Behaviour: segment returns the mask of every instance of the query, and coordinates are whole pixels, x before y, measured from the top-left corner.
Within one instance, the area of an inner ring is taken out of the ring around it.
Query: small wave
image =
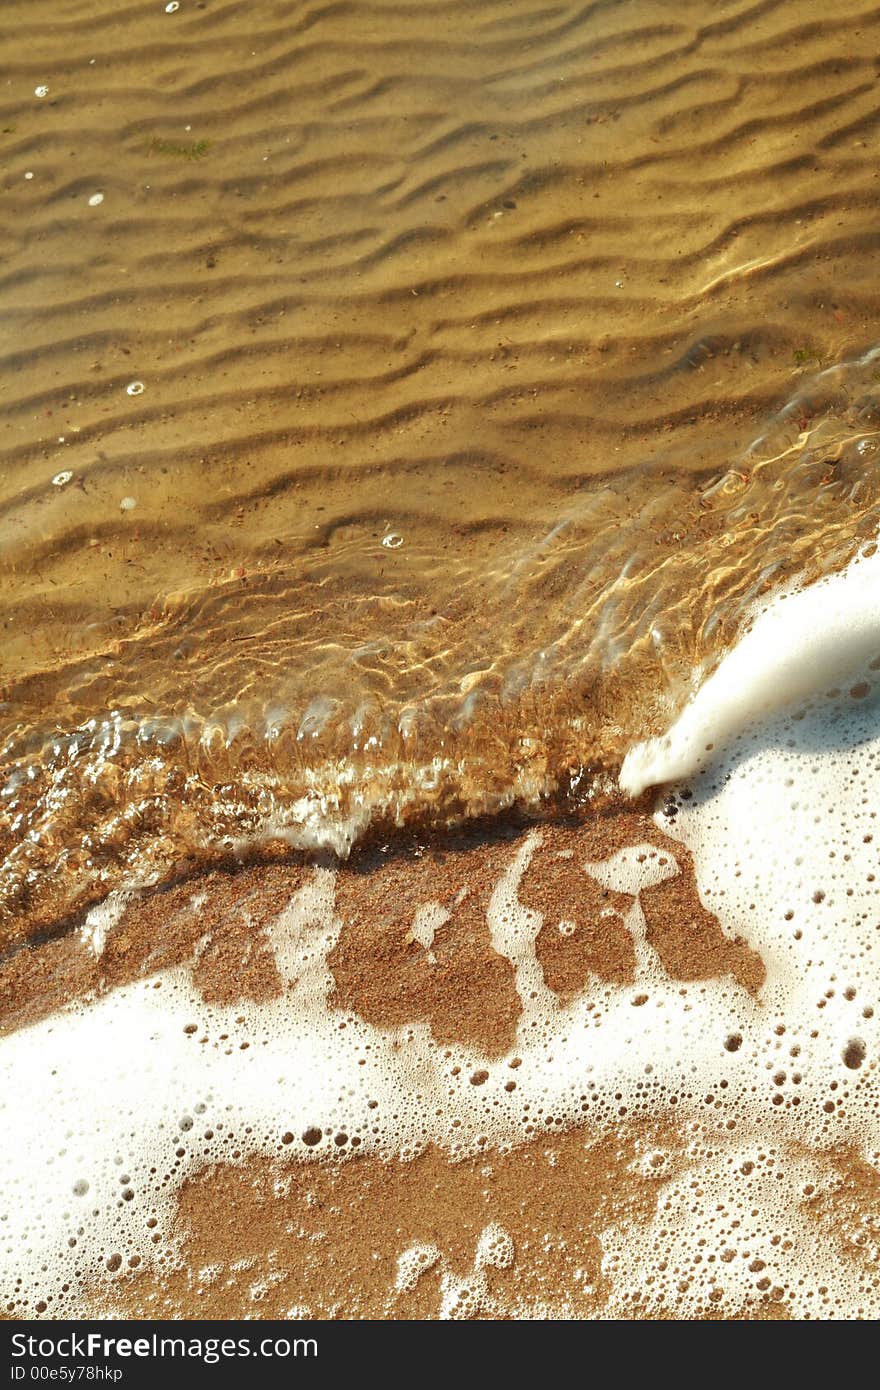
[[[581,491],[546,531],[509,552],[508,564],[488,570],[479,551],[454,567],[454,586],[422,555],[423,579],[345,571],[331,579],[321,558],[295,578],[283,567],[242,587],[239,576],[165,604],[131,638],[78,661],[30,673],[5,691],[0,804],[0,902],[7,945],[133,882],[156,882],[186,863],[232,859],[256,851],[327,850],[344,857],[364,834],[418,828],[426,834],[464,819],[520,810],[533,815],[555,802],[584,805],[607,787],[629,746],[667,726],[743,627],[760,597],[795,579],[806,582],[843,565],[874,530],[880,401],[875,393],[877,350],[807,378],[752,445],[724,468],[695,474],[662,458]]]

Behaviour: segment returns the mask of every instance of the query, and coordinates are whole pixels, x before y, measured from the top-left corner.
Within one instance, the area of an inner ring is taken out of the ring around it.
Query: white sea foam
[[[748,631],[698,690],[666,735],[635,745],[626,756],[620,774],[620,788],[633,797],[648,787],[690,777],[734,736],[778,709],[835,685],[880,652],[880,551],[860,557],[845,571],[810,586],[781,595],[755,615]]]

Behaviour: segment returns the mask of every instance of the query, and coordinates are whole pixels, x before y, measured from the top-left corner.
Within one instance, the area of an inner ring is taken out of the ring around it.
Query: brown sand
[[[340,1134],[322,1144],[316,1161],[212,1164],[183,1185],[177,1221],[183,1245],[173,1264],[141,1271],[142,1255],[108,1250],[105,1283],[89,1292],[92,1309],[143,1317],[284,1316],[293,1308],[316,1317],[427,1317],[440,1312],[442,1272],[466,1278],[481,1231],[495,1221],[511,1236],[517,1255],[510,1269],[492,1271],[480,1316],[597,1316],[607,1295],[597,1234],[614,1219],[650,1216],[684,1139],[669,1125],[621,1124],[618,1138],[592,1144],[586,1131],[558,1134],[550,1115],[536,1117],[536,1140],[506,1155],[492,1153],[454,1164],[432,1147],[407,1163],[361,1157]],[[511,1047],[520,1007],[510,962],[493,950],[485,914],[490,890],[513,860],[526,834],[512,831],[493,843],[463,845],[461,836],[403,855],[368,854],[337,874],[336,910],[344,926],[328,961],[335,985],[330,1007],[389,1028],[425,1020],[439,1043],[475,1045],[490,1057]],[[49,1011],[186,962],[203,998],[228,1003],[277,997],[283,988],[266,931],[313,872],[306,867],[277,865],[201,876],[129,903],[97,959],[76,932],[19,951],[3,965],[0,988],[4,1030],[20,1027]],[[621,923],[632,897],[603,890],[579,867],[630,844],[651,843],[657,856],[680,864],[675,896],[652,888],[641,895],[663,966],[683,981],[729,972],[751,989],[760,986],[764,966],[746,947],[727,938],[699,899],[688,854],[645,817],[618,812],[577,827],[546,825],[521,889],[521,901],[544,917],[536,948],[548,983],[564,999],[633,978],[632,939]],[[437,1245],[442,1257],[409,1291],[393,1296],[397,1257],[419,1243]],[[411,937],[417,910],[430,903],[447,904],[451,913],[427,950]],[[779,1290],[762,1290],[759,1306],[770,1317],[782,1313]],[[705,1316],[722,1297],[722,1285],[706,1284]],[[658,1170],[634,1160],[656,1149]],[[561,919],[578,924],[569,937],[557,932]],[[507,1089],[517,1086],[514,1057]]]
[[[354,1157],[344,1162],[284,1165],[268,1162],[212,1168],[182,1189],[178,1216],[185,1244],[183,1268],[169,1272],[133,1274],[122,1263],[93,1294],[96,1305],[110,1305],[136,1317],[203,1316],[286,1316],[293,1307],[312,1317],[434,1318],[440,1310],[440,1277],[445,1269],[465,1279],[472,1268],[480,1232],[497,1222],[513,1240],[515,1255],[509,1270],[489,1270],[493,1316],[595,1317],[608,1293],[600,1268],[599,1232],[612,1221],[651,1215],[663,1183],[638,1171],[637,1153],[654,1150],[664,1155],[664,1177],[676,1172],[676,1135],[659,1126],[632,1131],[590,1147],[582,1131],[551,1135],[506,1155],[491,1154],[453,1165],[433,1148],[408,1163],[392,1164]],[[397,1256],[414,1245],[435,1245],[442,1255],[409,1292],[394,1295]],[[765,1303],[779,1302],[779,1292],[768,1291]],[[715,1299],[707,1288],[707,1311]]]
[[[601,1317],[612,1287],[602,1273],[599,1234],[614,1222],[651,1220],[668,1182],[692,1162],[692,1137],[665,1120],[629,1120],[623,1110],[615,1134],[596,1141],[588,1127],[561,1131],[553,1113],[534,1114],[532,1142],[454,1162],[432,1145],[407,1162],[361,1154],[358,1137],[328,1131],[308,1153],[279,1131],[280,1158],[245,1159],[233,1148],[227,1163],[203,1158],[179,1189],[173,1252],[154,1266],[145,1261],[155,1223],[148,1204],[130,1235],[134,1248],[108,1248],[100,1281],[84,1269],[87,1306],[95,1313],[140,1317],[433,1317],[450,1308],[449,1280],[474,1288],[475,1250],[485,1228],[498,1224],[514,1244],[511,1262],[488,1270],[475,1315]],[[343,1023],[352,1014],[391,1028],[426,1020],[439,1043],[478,1045],[490,1055],[511,1045],[518,1009],[507,960],[493,952],[485,916],[488,889],[514,861],[525,832],[511,830],[481,845],[456,836],[407,854],[371,852],[337,871],[335,900],[343,931],[328,959],[335,985],[329,1001]],[[76,932],[17,952],[2,968],[3,1030],[176,964],[189,968],[203,998],[227,1003],[280,997],[283,988],[271,942],[272,924],[315,871],[307,866],[263,865],[234,875],[211,873],[132,901],[112,927],[98,959]],[[680,866],[678,875],[640,894],[655,948],[669,973],[687,983],[727,972],[748,989],[760,989],[764,964],[746,946],[727,937],[699,899],[688,854],[644,816],[616,811],[579,825],[547,825],[520,887],[520,901],[543,916],[536,947],[548,984],[566,1000],[632,978],[617,924],[632,902],[628,894],[605,892],[579,868],[633,844]],[[879,1219],[877,1169],[853,1153],[833,1150],[820,1160],[821,1184],[803,1189],[804,1209],[871,1279]],[[747,1247],[735,1252],[723,1244],[708,1251],[697,1302],[705,1318],[737,1315],[725,1301],[725,1271],[731,1259],[750,1261],[750,1317],[786,1317],[785,1297]],[[420,907],[451,903],[451,915],[427,950],[410,936]],[[625,1307],[624,1316],[665,1315],[650,1299],[654,1281],[663,1275],[662,1250]],[[437,1247],[423,1275],[395,1292],[398,1258],[414,1246]],[[558,933],[559,921],[576,923],[570,936]],[[518,1059],[506,1062],[515,1089]]]
[[[403,859],[340,876],[336,905],[344,927],[327,963],[335,981],[334,1003],[382,1027],[424,1019],[438,1042],[466,1042],[491,1055],[508,1050],[512,1043],[520,1007],[511,963],[492,948],[486,916],[488,898],[511,853],[510,846],[488,847],[483,851],[427,851],[418,861]],[[429,949],[412,938],[412,927],[416,910],[426,904],[438,904],[451,914],[435,931]]]
[[[535,946],[548,985],[563,996],[581,991],[591,974],[617,984],[632,980],[635,962],[632,938],[621,920],[633,901],[629,895],[608,891],[580,871],[581,859],[602,860],[627,845],[652,844],[661,863],[668,859],[680,867],[679,875],[642,891],[640,897],[647,924],[647,941],[657,952],[663,967],[674,979],[693,980],[729,974],[751,992],[762,985],[766,973],[760,958],[739,938],[733,941],[723,933],[715,916],[702,905],[696,886],[691,858],[685,847],[660,834],[651,818],[630,813],[616,813],[586,826],[583,831],[553,832],[543,853],[535,856],[525,877],[520,899],[543,914],[544,921]],[[559,931],[560,921],[572,920],[576,928],[570,935]],[[603,915],[608,907],[614,915]]]
[[[336,909],[344,926],[327,962],[335,983],[332,1005],[382,1027],[427,1020],[437,1041],[473,1044],[493,1055],[510,1048],[520,1008],[510,963],[492,948],[486,916],[489,895],[528,833],[510,831],[495,844],[450,836],[415,853],[386,856],[376,850],[337,870]],[[18,1028],[60,1007],[189,961],[194,981],[205,1000],[227,1003],[276,997],[283,988],[265,932],[313,871],[301,865],[252,867],[234,875],[215,873],[197,876],[166,890],[130,900],[97,958],[75,929],[16,951],[0,964],[0,1029]],[[536,950],[550,988],[568,998],[594,983],[632,979],[633,943],[620,918],[633,902],[628,894],[606,892],[583,872],[582,862],[606,858],[627,844],[650,843],[681,867],[678,876],[642,893],[650,940],[671,977],[691,981],[728,974],[753,992],[764,980],[763,962],[740,940],[731,940],[700,901],[688,851],[661,834],[649,817],[619,813],[594,817],[578,828],[547,825],[523,883],[522,902],[544,916]],[[428,951],[411,936],[416,910],[431,903],[452,908]],[[562,936],[557,924],[572,919],[575,933]],[[603,915],[610,900],[616,914]]]

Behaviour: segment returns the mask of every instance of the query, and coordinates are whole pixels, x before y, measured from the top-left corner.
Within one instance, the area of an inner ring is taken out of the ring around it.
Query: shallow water
[[[372,821],[430,824],[559,796],[587,798],[631,741],[662,726],[737,632],[749,603],[779,580],[838,567],[876,528],[876,231],[877,13],[863,3],[842,4],[827,18],[812,3],[526,4],[179,5],[9,1],[0,20],[7,75],[0,115],[4,440],[0,476],[3,649],[0,912],[6,941],[54,923],[114,888],[257,845],[349,847]]]

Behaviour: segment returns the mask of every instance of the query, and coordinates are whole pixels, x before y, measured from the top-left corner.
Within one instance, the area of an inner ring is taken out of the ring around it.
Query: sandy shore
[[[7,1034],[65,1017],[140,981],[155,990],[181,973],[191,984],[191,1019],[182,1029],[188,1046],[231,1057],[235,1049],[259,1047],[262,1028],[282,1030],[303,1006],[294,999],[316,950],[325,952],[327,1008],[335,1029],[367,1024],[367,1035],[390,1037],[404,1058],[417,1033],[473,1095],[502,1088],[512,1101],[525,1074],[519,1046],[531,1001],[515,951],[501,952],[490,920],[500,881],[527,855],[516,896],[532,925],[533,957],[553,1020],[547,1044],[600,1018],[615,995],[626,1001],[635,1025],[653,993],[651,972],[683,1000],[723,981],[737,997],[760,994],[766,965],[742,937],[731,937],[700,898],[689,853],[644,814],[610,806],[585,822],[457,836],[402,852],[376,850],[339,869],[278,865],[201,875],[87,918],[85,929],[21,950],[1,967],[2,1023]],[[693,1121],[678,1123],[666,1095],[656,1109],[586,1094],[574,1113],[527,1107],[502,1144],[479,1135],[461,1152],[427,1141],[393,1157],[367,1129],[314,1125],[288,1130],[281,1106],[277,1133],[264,1135],[265,1155],[254,1155],[247,1135],[197,1121],[165,1145],[173,1204],[160,1222],[158,1177],[148,1178],[134,1226],[125,1211],[117,1247],[72,1263],[72,1277],[91,1311],[149,1317],[676,1316],[674,1297],[656,1299],[662,1266],[613,1306],[603,1243],[610,1227],[654,1221],[666,1186],[694,1166]],[[749,1260],[751,1296],[738,1308],[713,1269],[689,1294],[697,1316],[787,1317],[786,1296],[747,1247],[717,1258]],[[337,934],[296,958],[279,926],[288,907],[328,874]],[[864,1201],[878,1186],[872,1171],[842,1150],[828,1163]],[[847,1189],[815,1198],[816,1214],[836,1233],[837,1206],[853,1200]],[[715,1042],[718,1060],[739,1050],[742,1036],[721,1029]],[[51,1311],[54,1300],[30,1295],[7,1312]],[[269,1000],[282,1010],[264,1023]],[[595,1100],[606,1118],[596,1126]]]
[[[789,729],[765,750],[775,799],[731,765],[712,793],[730,812],[720,831],[693,792],[626,804],[612,788],[629,743],[665,728],[741,627],[750,603],[786,580],[838,569],[876,533],[879,426],[876,116],[880,12],[857,0],[820,14],[810,0],[558,3],[253,4],[6,0],[0,22],[8,78],[0,106],[0,209],[3,437],[0,448],[0,1046],[7,1130],[0,1290],[7,1317],[80,1312],[186,1317],[859,1317],[877,1307],[880,1211],[873,1115],[872,828],[847,758],[871,786],[856,744],[798,743]],[[812,808],[814,748],[837,770]],[[790,826],[810,850],[763,857]]]

